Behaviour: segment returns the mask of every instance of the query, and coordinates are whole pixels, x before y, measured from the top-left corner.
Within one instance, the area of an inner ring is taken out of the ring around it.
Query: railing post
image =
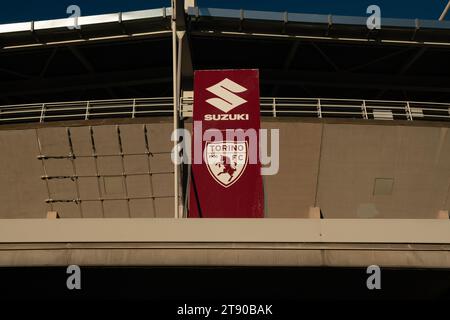
[[[274,96],[272,103],[273,101],[272,105],[273,109],[273,117],[277,117],[276,110],[276,98]]]
[[[362,109],[363,115],[363,119],[368,119],[368,115],[365,101],[364,99],[362,102]]]
[[[133,99],[132,114],[132,119],[136,118],[135,117],[135,111],[136,103],[136,99]]]
[[[317,109],[318,114],[318,118],[322,118],[321,102],[321,101],[320,97],[318,100]]]
[[[181,92],[181,96],[179,98],[179,102],[178,115],[179,119],[183,119],[184,107],[184,103],[185,103],[182,94],[183,96],[183,92]]]
[[[172,18],[171,22],[172,36],[172,69],[173,75],[172,79],[173,91],[172,90],[173,98],[173,133],[177,132],[178,127],[179,123],[179,90],[178,82],[180,73],[178,71],[178,57],[179,59],[178,50],[179,42],[177,34],[177,23],[176,18],[177,8],[176,3],[180,4],[182,1],[177,1],[171,0]],[[179,209],[179,188],[180,182],[179,178],[180,174],[180,170],[179,165],[174,162],[173,164],[174,168],[174,185],[173,183],[174,191],[174,218],[180,218]],[[177,139],[173,139],[173,151],[178,150],[178,143]]]
[[[90,101],[87,101],[86,110],[85,116],[85,120],[88,120],[89,118],[89,111]]]
[[[412,121],[413,121],[413,119],[410,106],[409,101],[406,102],[406,107],[405,109],[407,117],[407,120]]]
[[[43,103],[41,109],[40,122],[41,124],[44,120],[45,112],[45,103]]]

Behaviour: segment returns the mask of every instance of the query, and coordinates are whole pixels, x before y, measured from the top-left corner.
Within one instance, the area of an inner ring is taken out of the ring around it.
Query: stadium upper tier
[[[380,30],[369,30],[366,26],[367,16],[359,17],[204,8],[193,7],[177,17],[177,29],[186,32],[181,49],[183,88],[192,86],[192,70],[228,68],[256,68],[260,69],[261,95],[268,97],[292,97],[445,102],[450,101],[450,89],[448,85],[450,76],[450,22],[412,19],[391,19],[382,17]],[[7,105],[42,102],[119,99],[172,96],[172,38],[171,23],[172,13],[170,7],[148,10],[78,17],[77,23],[81,28],[73,28],[75,20],[70,18],[0,25],[0,105]]]
[[[247,33],[253,36],[277,36],[313,38],[346,41],[377,41],[388,43],[423,44],[441,46],[449,46],[448,39],[450,28],[450,22],[431,20],[382,18],[382,28],[378,30],[368,30],[366,25],[367,17],[293,13],[289,12],[279,12],[191,7],[186,11],[190,26],[194,32],[227,32],[235,31],[234,35]],[[160,32],[170,29],[170,20],[173,14],[170,7],[128,12],[123,12],[80,17],[75,21],[80,28],[74,28],[75,18],[67,18],[6,24],[0,25],[0,33],[3,48],[11,48],[23,46],[35,46],[53,44],[61,44],[68,41],[80,42],[110,38],[143,35],[147,33]]]

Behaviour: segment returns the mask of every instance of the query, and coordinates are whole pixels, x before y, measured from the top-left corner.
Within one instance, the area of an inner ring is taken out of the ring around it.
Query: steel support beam
[[[339,71],[339,68],[328,56],[316,43],[312,42],[311,41],[312,46],[317,50],[322,57],[335,71]]]
[[[300,41],[298,40],[292,44],[292,45],[288,55],[283,66],[283,70],[289,70],[290,67],[292,62],[294,59],[300,45]],[[272,96],[276,96],[278,92],[280,86],[279,85],[275,85],[272,91]]]
[[[351,72],[357,71],[358,70],[363,69],[377,63],[382,62],[389,59],[394,57],[398,55],[406,52],[412,49],[410,48],[402,48],[404,49],[399,49],[399,50],[372,60],[366,63],[357,65],[348,69],[346,69],[346,71]]]
[[[445,18],[450,8],[450,1],[449,1],[441,14],[439,18],[439,21],[441,21],[445,20]]]
[[[397,74],[400,75],[404,75],[419,58],[425,53],[427,49],[426,47],[422,47],[402,66]],[[383,89],[377,96],[377,98],[379,98],[383,96],[389,89]],[[407,99],[407,96],[405,92],[403,90],[404,98],[405,99]]]
[[[187,26],[185,14],[185,7],[189,1],[183,0],[172,0],[172,9],[174,13],[172,16],[173,52],[173,76],[174,106],[174,130],[180,128],[184,128],[184,124],[180,116],[180,99],[182,90],[193,90],[193,67],[190,41],[190,37]],[[185,214],[183,209],[187,191],[187,184],[186,173],[188,169],[185,163],[183,166],[179,165],[174,165],[174,171],[175,217],[182,218]],[[176,148],[178,141],[174,141],[174,148]]]
[[[398,74],[402,75],[406,73],[415,62],[424,54],[427,49],[426,47],[423,47],[419,49],[409,61],[403,65]]]
[[[55,48],[53,48],[43,67],[39,75],[40,78],[43,78],[45,75],[48,69],[48,68],[53,60],[54,56],[55,56],[58,49],[56,46]]]
[[[28,79],[34,78],[33,76],[24,74],[22,73],[7,69],[3,68],[0,68],[0,73],[4,73],[12,75],[18,77]]]

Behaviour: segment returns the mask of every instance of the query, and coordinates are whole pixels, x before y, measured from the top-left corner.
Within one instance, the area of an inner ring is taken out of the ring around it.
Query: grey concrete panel
[[[82,205],[83,214],[84,218],[102,218],[102,211],[101,202],[99,201],[91,201],[87,202],[82,202],[81,207]]]
[[[131,197],[148,197],[152,195],[150,191],[150,184],[149,177],[145,175],[141,176],[127,176],[127,180],[128,194]]]
[[[83,126],[79,127],[71,127],[70,129],[71,133],[74,152],[75,155],[92,155],[92,148],[89,127],[87,126]],[[95,139],[94,142],[95,144]]]
[[[94,126],[93,129],[94,136],[97,152],[99,154],[119,154],[119,146],[116,128],[116,126],[112,125],[106,125],[104,126]]]
[[[297,122],[263,122],[262,127],[268,129],[280,129],[280,166],[279,171],[276,175],[264,176],[264,184],[266,211],[266,216],[277,218],[304,218],[308,216],[309,207],[314,205],[315,200],[316,184],[320,153],[322,124],[317,124]]]
[[[130,153],[145,153],[145,137],[144,132],[143,125],[137,124],[131,125],[122,125],[120,126],[122,142],[123,142],[123,151],[125,154]]]
[[[165,154],[153,154],[153,156],[150,156],[150,163],[152,172],[173,172],[174,168],[171,158],[171,155],[167,153],[163,153]]]
[[[152,152],[171,151],[174,143],[170,140],[173,127],[171,123],[149,123],[151,124],[146,124],[147,128],[147,135],[149,143],[150,151]]]
[[[173,188],[173,174],[157,174],[159,175],[154,175],[152,176],[153,186],[155,196],[173,196],[174,191]]]
[[[83,199],[97,199],[102,195],[100,194],[99,193],[99,182],[97,178],[95,177],[82,177],[78,179],[78,181],[80,194],[80,198]],[[101,188],[101,184],[100,182],[100,186]],[[100,181],[101,183],[101,178]],[[100,192],[101,194],[101,189]]]
[[[128,173],[143,173],[148,172],[148,159],[147,155],[125,155],[124,158],[124,162],[125,172]]]
[[[439,210],[444,208],[450,177],[450,163],[449,159],[450,147],[450,137],[446,128],[432,127],[423,127],[360,125],[326,124],[323,139],[319,182],[318,203],[327,218],[364,218],[368,217],[385,218],[434,218]],[[394,180],[391,195],[373,195],[374,183],[376,178],[389,178]]]
[[[38,150],[35,130],[22,130],[0,131],[0,204],[0,218],[37,218],[44,217],[50,208],[44,201],[47,197],[47,192],[45,186],[45,182],[39,178],[43,173],[41,161],[37,160]]]
[[[96,173],[95,164],[95,160],[92,156],[92,158],[87,158],[83,157],[81,158],[77,158],[74,160],[76,168],[77,174],[80,175],[87,175],[94,176],[98,173]]]
[[[45,161],[45,165],[47,173],[47,175],[52,176],[72,176],[74,173],[73,167],[71,161],[67,159],[47,159],[43,161]]]
[[[105,214],[105,218],[127,218],[128,216],[127,205],[127,201],[123,200],[105,200],[104,202]]]
[[[156,217],[161,218],[173,218],[174,216],[174,202],[173,198],[156,198],[155,201],[156,213]]]
[[[108,199],[124,198],[126,196],[125,191],[125,181],[124,177],[120,176],[102,176],[100,179],[101,195],[102,193],[103,198]]]
[[[449,181],[449,186],[447,196],[446,194],[446,198],[442,206],[444,211],[445,210],[450,211],[450,183]]]
[[[102,176],[106,175],[110,176],[111,175],[122,175],[123,171],[122,166],[121,157],[117,157],[116,156],[112,157],[99,157],[97,163],[98,163],[98,167],[99,175],[103,175]]]
[[[54,206],[54,210],[58,212],[58,214],[61,219],[72,218],[81,218],[81,215],[78,204],[72,202],[70,203],[55,203]],[[45,218],[45,216],[42,217]]]
[[[153,208],[152,199],[133,199],[135,200],[130,200],[130,202],[131,214],[132,218],[153,218],[155,215]]]
[[[50,191],[50,197],[53,199],[75,199],[77,198],[76,189],[76,183],[74,180],[68,179],[53,179],[48,181],[48,183]],[[41,199],[42,202],[46,199]]]
[[[67,131],[65,127],[53,127],[49,128],[45,128],[37,129],[38,134],[41,144],[43,154],[48,155],[69,155],[70,151],[68,140]]]

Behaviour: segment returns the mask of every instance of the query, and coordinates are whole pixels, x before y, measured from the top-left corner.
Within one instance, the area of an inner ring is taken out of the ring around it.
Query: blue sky
[[[365,16],[367,6],[373,4],[380,5],[382,17],[403,18],[437,19],[448,1],[446,0],[331,0],[198,0],[198,5],[203,7],[238,8],[261,10],[282,11],[329,14]],[[12,1],[8,0],[0,2],[0,23],[48,19],[66,17],[66,8],[73,3],[81,7],[82,15],[88,15],[111,12],[127,11],[161,7],[170,5],[170,0],[49,0],[18,0]],[[448,19],[450,20],[450,13]]]

